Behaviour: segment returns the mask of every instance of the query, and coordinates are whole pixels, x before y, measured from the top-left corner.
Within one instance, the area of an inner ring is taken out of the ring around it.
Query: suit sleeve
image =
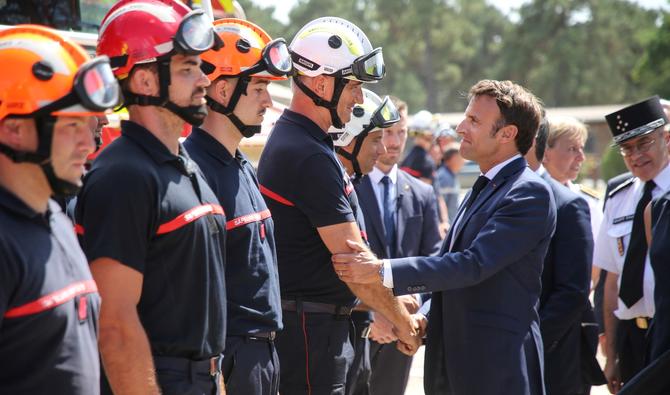
[[[557,225],[555,234],[552,240],[551,253],[552,265],[545,265],[545,270],[552,270],[553,283],[548,298],[539,311],[542,336],[546,349],[550,349],[581,316],[588,302],[589,284],[592,258],[593,254],[593,238],[590,226],[589,204],[581,197],[573,200],[560,209],[557,219]]]
[[[430,256],[438,253],[441,245],[441,241],[439,231],[439,214],[436,196],[431,189],[424,193],[426,197],[423,203],[423,224],[420,249],[418,253],[423,256]]]
[[[411,257],[391,260],[394,283],[393,291],[397,295],[415,292],[418,288],[421,292],[431,292],[465,288],[480,283],[518,261],[535,250],[542,241],[548,242],[555,227],[555,205],[547,187],[537,182],[525,182],[515,185],[500,201],[494,211],[481,228],[469,247],[462,251],[447,253],[441,256],[429,257]]]

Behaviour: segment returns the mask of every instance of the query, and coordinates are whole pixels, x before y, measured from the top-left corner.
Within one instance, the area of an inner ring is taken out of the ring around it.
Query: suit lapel
[[[366,213],[367,217],[371,219],[372,230],[375,232],[378,239],[385,247],[388,255],[388,246],[386,246],[386,241],[385,229],[383,225],[380,213],[380,207],[378,206],[377,197],[373,188],[371,179],[365,175],[362,179],[359,186],[362,192],[359,196],[360,203],[364,213]]]
[[[469,220],[472,216],[494,193],[509,177],[526,167],[526,162],[524,158],[519,158],[504,166],[498,173],[486,186],[481,192],[471,207],[466,212],[462,214],[464,216],[458,222],[458,228],[454,230],[454,235],[450,230],[450,236],[455,239],[454,241],[454,245]],[[463,209],[464,203],[459,210],[459,214]],[[450,245],[452,240],[448,237]],[[468,198],[469,196],[472,191],[468,192]],[[466,202],[467,198],[463,200]]]

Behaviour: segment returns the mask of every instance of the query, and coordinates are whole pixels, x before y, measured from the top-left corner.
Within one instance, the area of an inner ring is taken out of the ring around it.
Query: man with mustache
[[[102,392],[119,394],[136,393],[149,394],[170,393],[215,394],[224,392],[220,369],[226,334],[225,243],[226,224],[224,211],[214,193],[179,141],[185,122],[199,125],[206,114],[205,89],[211,84],[200,68],[199,54],[210,49],[216,42],[211,21],[202,11],[192,11],[178,1],[123,0],[114,5],[102,21],[97,52],[109,56],[114,67],[114,75],[121,83],[130,119],[121,124],[122,134],[99,154],[85,178],[75,211],[78,232],[104,302],[101,310],[99,343],[106,379],[102,384]]]
[[[645,359],[647,330],[655,311],[653,295],[654,279],[648,257],[643,220],[643,212],[648,203],[670,189],[670,171],[667,145],[670,139],[663,126],[668,122],[657,95],[608,115],[606,119],[626,165],[633,175],[628,181],[622,183],[609,193],[602,224],[595,242],[594,264],[607,271],[604,290],[605,352],[607,359],[604,371],[610,392],[614,393],[644,367]]]
[[[212,83],[207,89],[208,113],[202,126],[194,129],[183,145],[202,170],[209,184],[219,199],[228,217],[225,254],[228,310],[226,351],[223,363],[223,373],[228,394],[272,395],[277,393],[279,382],[279,362],[274,343],[275,333],[282,328],[281,303],[276,258],[273,220],[259,190],[255,171],[249,160],[238,148],[242,137],[249,138],[260,132],[264,112],[273,105],[267,86],[274,80],[285,80],[293,67],[283,39],[272,40],[266,32],[253,23],[236,19],[221,19],[214,22],[216,33],[224,44],[221,49],[208,51],[202,55],[204,69]],[[284,53],[284,57],[268,58],[269,52]]]
[[[34,394],[57,393],[80,395],[99,394],[99,365],[97,332],[100,298],[83,253],[76,240],[71,223],[53,198],[74,194],[79,190],[86,157],[95,149],[89,123],[119,102],[119,86],[113,78],[108,59],[102,57],[91,60],[83,48],[49,28],[32,25],[18,25],[0,32],[0,62],[7,73],[0,82],[0,394]],[[88,85],[81,81],[98,81]]]

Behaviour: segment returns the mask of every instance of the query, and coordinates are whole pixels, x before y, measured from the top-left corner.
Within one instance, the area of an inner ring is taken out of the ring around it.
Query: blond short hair
[[[588,137],[588,131],[586,125],[573,117],[550,117],[548,120],[549,129],[547,139],[547,147],[554,147],[557,141],[562,138],[565,137],[572,139],[578,139],[583,144],[585,144]]]

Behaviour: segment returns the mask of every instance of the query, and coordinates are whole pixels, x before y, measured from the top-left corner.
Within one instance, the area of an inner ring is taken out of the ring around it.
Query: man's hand
[[[411,319],[413,323],[414,333],[408,336],[400,330],[394,329],[395,334],[398,336],[398,341],[396,346],[399,351],[409,356],[414,355],[422,344],[422,338],[425,333],[427,322],[426,318],[420,314],[411,315]]]
[[[409,314],[415,314],[419,309],[421,307],[418,300],[417,299],[414,295],[403,295],[397,297],[398,301],[406,308]]]
[[[604,373],[607,380],[607,387],[611,394],[616,394],[620,390],[622,386],[618,363],[611,359],[607,359],[604,370]]]
[[[370,328],[370,333],[369,338],[381,344],[387,344],[397,340],[397,336],[393,333],[393,324],[388,320],[380,313],[375,313],[374,322],[371,323]]]
[[[336,273],[341,280],[348,283],[368,284],[375,283],[380,283],[382,280],[379,274],[382,263],[367,247],[360,243],[358,243],[347,239],[347,244],[354,252],[336,254],[332,256],[333,265]]]

